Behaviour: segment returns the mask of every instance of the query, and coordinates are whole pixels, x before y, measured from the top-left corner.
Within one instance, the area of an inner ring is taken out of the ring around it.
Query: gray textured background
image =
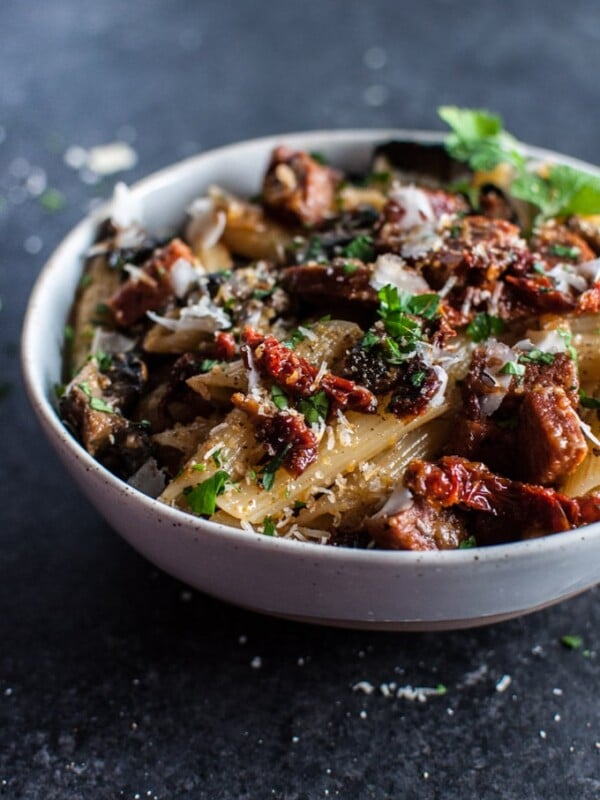
[[[525,140],[599,162],[600,7],[596,0],[569,2],[341,2],[137,0],[100,2],[3,0],[0,6],[0,409],[3,432],[0,465],[0,797],[42,800],[136,798],[178,799],[449,798],[576,800],[600,797],[598,590],[534,616],[487,629],[441,635],[386,635],[317,629],[261,618],[193,593],[152,568],[114,535],[68,481],[33,420],[18,377],[18,337],[27,296],[44,259],[94,198],[107,195],[117,177],[130,181],[200,149],[259,134],[308,128],[374,126],[438,127],[434,108],[442,102],[487,106],[504,114],[509,128]],[[67,146],[101,144],[118,138],[131,139],[140,161],[134,170],[90,186],[62,160]],[[421,704],[352,692],[352,684],[360,680],[419,685],[446,684],[448,695]],[[65,198],[62,210],[49,214],[38,195],[40,172]],[[564,633],[584,636],[584,648],[571,652],[559,644]],[[382,47],[385,63],[374,69],[372,50]],[[494,686],[505,673],[513,680],[502,694]],[[260,670],[249,666],[256,655],[263,659]]]

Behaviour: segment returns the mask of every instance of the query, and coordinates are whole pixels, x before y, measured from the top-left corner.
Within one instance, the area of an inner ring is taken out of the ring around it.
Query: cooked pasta
[[[442,146],[395,142],[380,146],[362,175],[345,175],[317,154],[275,148],[258,199],[251,201],[214,187],[192,204],[180,230],[160,241],[138,226],[120,227],[113,219],[104,223],[88,258],[72,312],[72,336],[65,360],[67,383],[59,408],[66,424],[102,464],[141,490],[148,475],[157,500],[191,514],[246,531],[332,545],[428,550],[486,545],[562,531],[600,519],[600,347],[600,263],[596,217],[573,212],[537,215],[513,182],[521,163],[509,160],[484,173],[461,166]],[[552,167],[530,167],[531,180],[552,181]]]

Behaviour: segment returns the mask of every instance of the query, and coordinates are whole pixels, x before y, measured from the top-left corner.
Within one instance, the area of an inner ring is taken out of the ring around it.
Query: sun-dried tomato
[[[457,456],[446,456],[435,462],[414,461],[409,464],[404,479],[405,484],[416,496],[425,498],[430,505],[440,508],[457,507],[466,511],[481,512],[504,521],[506,526],[526,536],[532,536],[563,531],[600,519],[600,496],[589,496],[582,498],[570,498],[552,489],[511,480],[492,473],[483,463],[471,462]]]
[[[234,336],[230,333],[221,331],[215,334],[215,356],[218,360],[225,361],[230,361],[237,355],[237,346]]]
[[[282,452],[285,447],[289,446],[285,456],[282,461],[282,465],[296,478],[303,473],[307,467],[317,459],[318,447],[318,441],[316,435],[307,425],[302,415],[281,412],[271,417],[264,417],[257,422],[256,429],[256,435],[258,440],[264,443],[268,454],[272,457]]]
[[[245,344],[252,352],[254,365],[262,375],[270,379],[290,394],[297,397],[308,397],[322,389],[339,408],[370,413],[376,411],[377,401],[372,392],[350,380],[326,372],[318,381],[318,370],[305,359],[299,356],[272,336],[263,336],[249,326],[245,330],[242,337]]]

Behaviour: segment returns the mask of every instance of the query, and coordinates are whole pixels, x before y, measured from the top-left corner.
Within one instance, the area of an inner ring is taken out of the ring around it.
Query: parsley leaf
[[[372,262],[375,258],[375,251],[373,245],[373,240],[371,236],[365,235],[361,235],[357,237],[344,248],[342,252],[343,256],[347,258],[355,258],[367,263]]]
[[[600,409],[600,400],[587,394],[583,389],[580,389],[579,392],[580,405],[585,408],[592,409]]]
[[[289,339],[281,343],[293,351],[298,344],[306,339],[306,337],[299,328],[295,328],[292,332]]]
[[[474,536],[472,535],[459,543],[459,549],[468,549],[472,548],[477,547],[477,542]]]
[[[322,390],[307,398],[303,398],[299,400],[297,408],[303,414],[308,425],[312,425],[319,424],[322,420],[326,419],[329,409],[329,401],[325,392]]]
[[[266,466],[261,477],[261,482],[264,489],[270,491],[273,487],[275,478],[275,474],[282,464],[285,458],[292,447],[291,443],[287,443],[282,449]]]
[[[465,109],[454,106],[443,106],[438,109],[439,115],[453,131],[446,139],[446,148],[450,155],[457,160],[467,162],[472,169],[487,171],[492,170],[501,163],[507,162],[519,167],[524,167],[525,160],[518,150],[518,144],[516,139],[504,131],[502,118],[485,110]]]
[[[229,479],[229,474],[223,470],[219,470],[206,480],[198,484],[194,487],[186,487],[183,492],[186,498],[187,503],[194,514],[199,515],[211,515],[215,513],[216,509],[216,497],[223,493],[226,483]]]
[[[312,159],[322,166],[326,166],[328,163],[326,158],[321,152],[315,151],[308,153]]]
[[[271,516],[266,516],[263,521],[263,534],[269,536],[275,536],[275,525],[273,521]]]
[[[535,348],[525,353],[521,354],[519,357],[519,362],[524,363],[531,363],[544,364],[548,365],[553,364],[557,354],[546,352]]]
[[[105,401],[99,397],[90,397],[90,406],[93,410],[105,413],[115,413],[115,410]]]
[[[383,321],[386,332],[392,337],[408,352],[414,349],[416,343],[422,339],[422,330],[421,323],[412,317],[419,316],[429,320],[433,319],[438,313],[440,300],[439,295],[431,293],[418,295],[411,295],[405,292],[399,293],[397,287],[387,284],[379,290],[378,295],[380,301],[379,314]]]
[[[501,318],[483,312],[477,314],[469,324],[466,329],[466,333],[473,342],[481,342],[503,332],[505,328],[503,320]]]
[[[467,162],[472,169],[488,171],[503,163],[512,166],[514,174],[509,191],[512,196],[536,205],[544,217],[565,216],[572,214],[591,214],[600,213],[600,176],[593,175],[563,164],[550,164],[543,174],[530,170],[515,138],[504,130],[501,117],[482,110],[460,108],[453,106],[443,106],[437,110],[441,118],[448,124],[452,131],[446,138],[445,144],[447,152],[456,160]]]
[[[221,362],[215,359],[203,359],[199,364],[199,369],[201,373],[209,372],[216,366]]]
[[[273,384],[271,388],[271,397],[273,402],[277,409],[282,410],[287,409],[289,404],[287,396],[283,390],[276,384]]]
[[[312,236],[309,241],[309,243],[303,258],[304,261],[315,261],[318,263],[327,263],[328,259],[321,238],[317,236]]]
[[[514,375],[520,377],[524,376],[526,371],[526,367],[522,364],[515,362],[506,362],[499,371],[502,374]]]
[[[414,388],[419,388],[422,386],[427,374],[425,370],[418,370],[410,375],[410,382]]]
[[[575,246],[566,246],[558,243],[554,244],[550,247],[550,252],[554,255],[561,257],[565,257],[574,259],[578,257],[580,253],[580,248]]]
[[[581,648],[583,645],[583,638],[579,635],[565,635],[560,638],[561,644],[567,648],[573,650]]]
[[[115,413],[114,409],[102,398],[93,396],[88,381],[84,381],[78,384],[78,388],[89,398],[89,405],[93,410],[106,413]]]
[[[380,343],[379,337],[372,331],[367,331],[363,337],[360,343],[360,347],[365,350],[369,350],[376,346]]]

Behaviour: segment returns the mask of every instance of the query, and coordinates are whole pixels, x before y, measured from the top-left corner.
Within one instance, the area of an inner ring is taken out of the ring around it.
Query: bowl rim
[[[80,466],[117,492],[140,504],[147,513],[156,514],[188,536],[218,536],[235,546],[247,546],[251,544],[277,552],[295,554],[326,562],[368,562],[374,566],[424,565],[447,568],[475,561],[492,562],[518,556],[535,558],[542,551],[546,553],[575,546],[590,537],[600,537],[600,522],[556,534],[485,547],[435,551],[414,551],[362,549],[340,546],[330,546],[250,532],[200,518],[177,508],[166,505],[130,486],[95,460],[71,434],[62,422],[50,397],[44,388],[36,357],[37,346],[34,319],[37,309],[43,305],[46,288],[60,271],[62,261],[74,257],[71,251],[80,237],[92,232],[99,220],[108,213],[111,203],[110,199],[89,213],[66,234],[49,256],[36,278],[29,296],[23,321],[20,352],[21,368],[27,395],[41,425],[49,437],[48,428],[54,438],[52,444],[59,443],[79,462]],[[443,131],[395,128],[354,128],[348,129],[294,131],[232,142],[182,159],[145,176],[128,187],[132,195],[145,195],[177,182],[178,177],[191,167],[195,169],[217,157],[235,155],[237,151],[253,147],[272,147],[278,144],[288,144],[310,148],[311,143],[327,141],[327,145],[374,144],[395,138],[432,143],[442,143],[446,135]],[[600,168],[582,160],[551,150],[519,142],[525,154],[535,159],[558,162],[600,176]]]

